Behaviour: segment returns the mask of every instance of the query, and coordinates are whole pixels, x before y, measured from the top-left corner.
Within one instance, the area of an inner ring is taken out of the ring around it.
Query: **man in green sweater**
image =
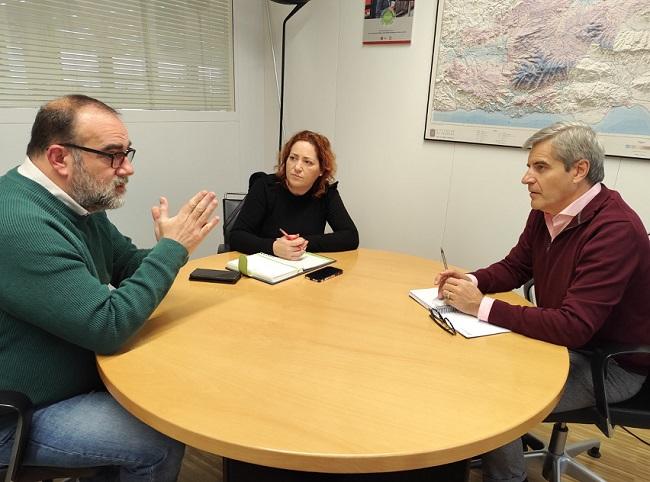
[[[150,250],[137,249],[108,219],[104,211],[122,206],[135,155],[126,128],[115,110],[100,101],[82,95],[71,95],[48,102],[37,112],[25,161],[0,178],[0,389],[21,391],[28,395],[36,406],[24,464],[51,466],[112,466],[103,476],[126,481],[176,481],[185,446],[153,430],[127,413],[104,389],[95,365],[95,353],[108,354],[115,352],[140,329],[167,292],[179,270],[196,247],[219,222],[212,215],[218,203],[213,192],[200,191],[173,216],[169,216],[167,200],[163,197],[152,211],[156,245]],[[15,425],[8,416],[0,417],[0,465],[8,463]]]

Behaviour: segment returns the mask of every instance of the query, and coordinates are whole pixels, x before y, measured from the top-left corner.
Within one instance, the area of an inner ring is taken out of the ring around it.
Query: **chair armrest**
[[[534,287],[534,279],[532,278],[525,282],[522,288],[525,296],[526,300],[532,303],[533,303],[533,295],[532,291]]]
[[[26,413],[32,408],[32,402],[26,395],[20,392],[4,390],[0,390],[0,414],[11,413],[11,412]]]
[[[0,414],[4,414],[14,412],[18,414],[17,426],[16,430],[5,481],[8,482],[15,480],[17,471],[21,464],[23,452],[30,429],[33,412],[33,405],[30,399],[24,394],[20,392],[0,390]]]
[[[615,343],[601,345],[594,349],[591,361],[592,378],[597,411],[602,419],[596,424],[606,436],[611,437],[613,428],[610,422],[609,404],[605,390],[605,379],[607,375],[607,366],[610,359],[619,355],[628,354],[650,354],[650,345],[632,345]]]

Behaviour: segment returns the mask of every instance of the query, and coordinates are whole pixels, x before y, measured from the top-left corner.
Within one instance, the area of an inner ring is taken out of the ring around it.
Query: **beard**
[[[74,155],[75,172],[72,178],[71,192],[71,196],[75,201],[89,212],[93,212],[119,208],[125,203],[125,195],[117,192],[117,187],[128,184],[128,177],[118,177],[107,183],[103,183],[93,178],[90,173],[86,170],[82,159]]]

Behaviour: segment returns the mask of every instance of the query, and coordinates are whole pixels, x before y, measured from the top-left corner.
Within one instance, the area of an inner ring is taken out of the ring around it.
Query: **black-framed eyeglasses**
[[[112,168],[115,169],[119,168],[123,163],[125,158],[129,160],[132,164],[136,150],[133,148],[129,148],[123,152],[117,152],[111,153],[98,150],[70,143],[63,143],[62,146],[73,148],[100,155],[104,156],[110,159]]]
[[[430,316],[437,325],[449,334],[454,335],[457,333],[453,325],[448,318],[443,316],[436,308],[430,308]]]

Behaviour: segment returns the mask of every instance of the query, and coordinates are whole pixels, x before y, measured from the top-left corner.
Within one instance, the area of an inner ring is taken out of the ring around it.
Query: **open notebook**
[[[330,264],[335,262],[334,259],[312,253],[307,252],[298,260],[293,261],[284,259],[263,253],[258,253],[251,255],[241,255],[237,258],[232,260],[227,263],[226,268],[235,271],[240,271],[243,275],[255,278],[270,284],[274,284],[279,282]]]
[[[410,290],[409,296],[427,309],[436,308],[442,315],[447,317],[457,332],[467,338],[471,338],[502,333],[509,332],[510,330],[481,321],[476,317],[461,312],[437,298],[438,292],[438,287],[432,288]]]

